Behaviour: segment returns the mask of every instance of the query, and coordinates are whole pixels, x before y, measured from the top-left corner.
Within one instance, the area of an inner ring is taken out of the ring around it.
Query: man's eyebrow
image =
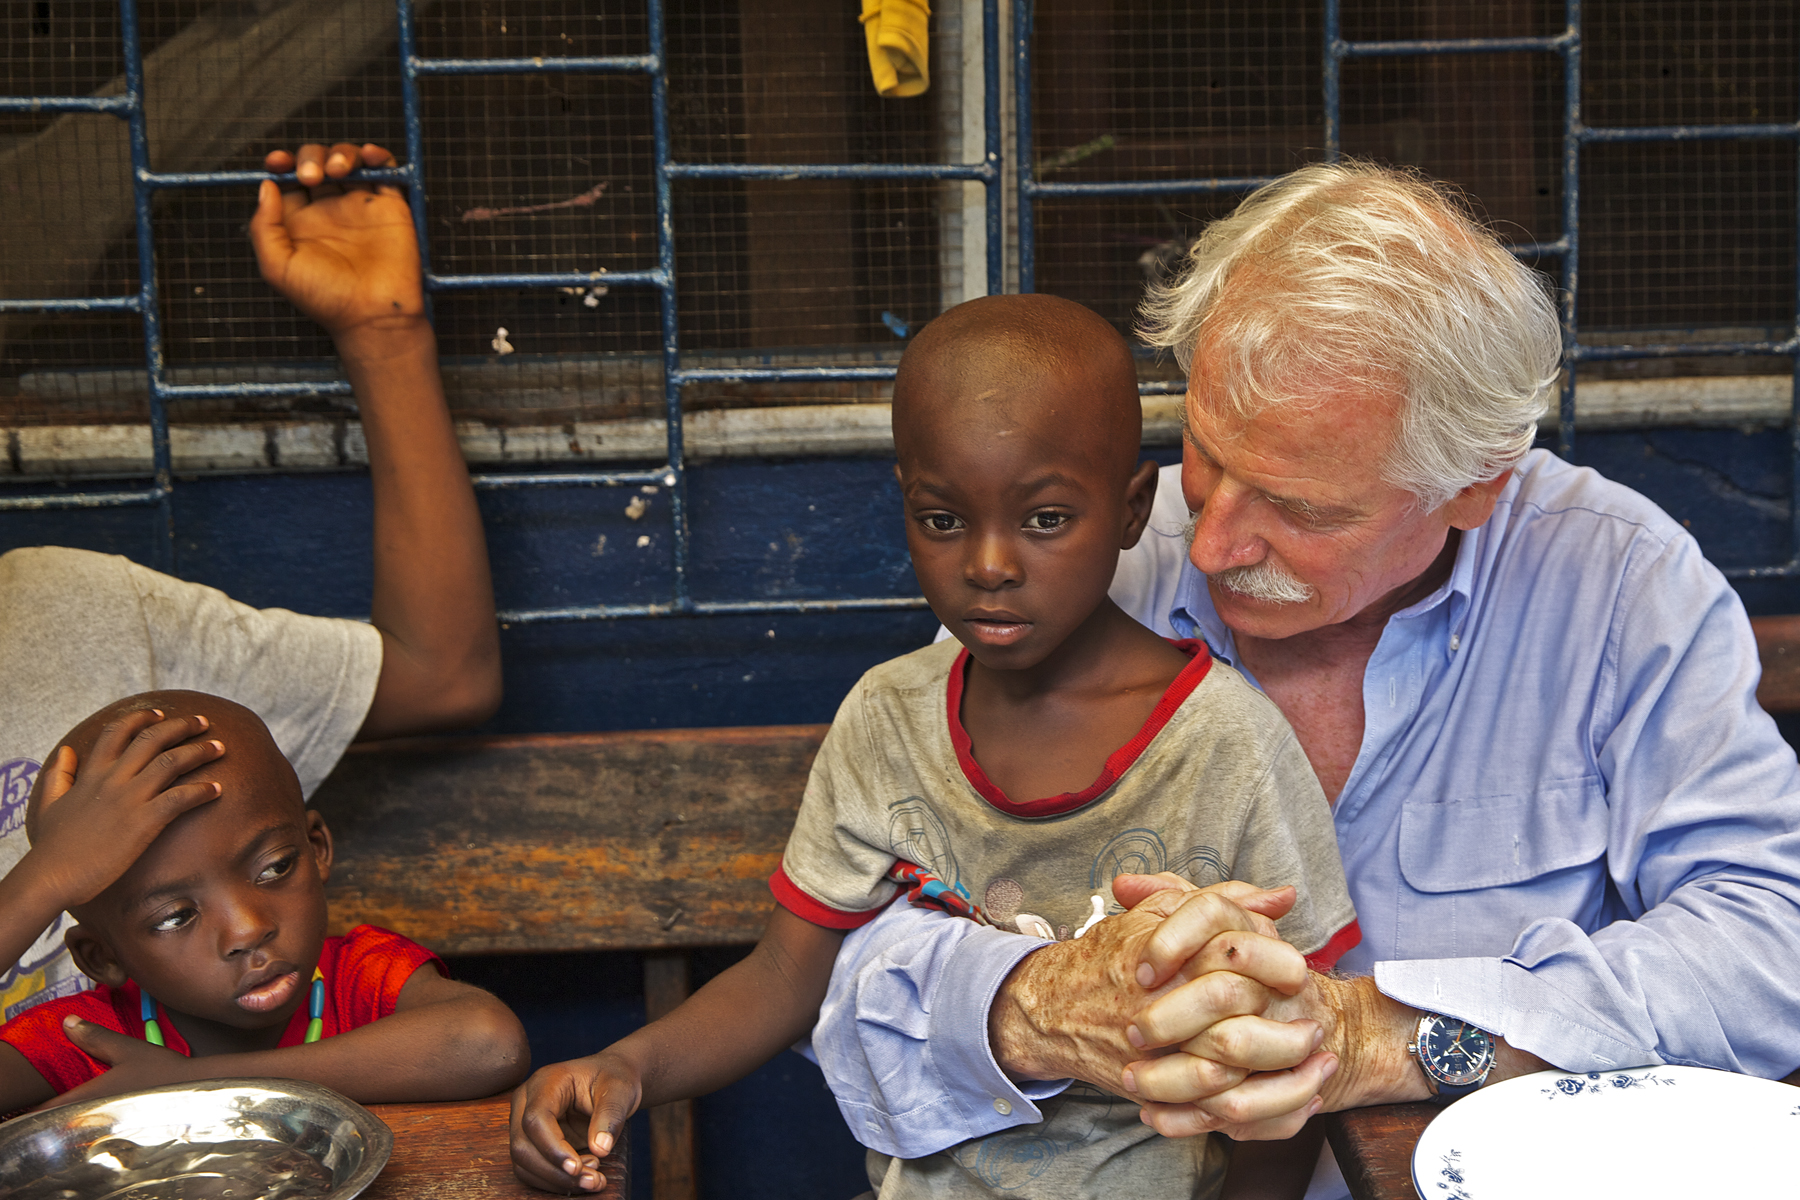
[[[1321,506],[1297,497],[1289,497],[1257,489],[1259,495],[1269,503],[1294,513],[1310,521],[1328,523],[1345,520],[1356,515],[1356,510],[1343,506]],[[1182,436],[1187,445],[1210,462],[1215,461],[1206,447],[1202,445],[1193,431],[1184,409],[1180,424]]]

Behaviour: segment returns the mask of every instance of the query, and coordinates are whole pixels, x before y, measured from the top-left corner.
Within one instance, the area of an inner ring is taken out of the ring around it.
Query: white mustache
[[[1315,589],[1282,570],[1269,561],[1228,569],[1212,574],[1208,578],[1227,590],[1254,600],[1274,604],[1298,604],[1312,600],[1317,594]],[[1197,527],[1197,517],[1191,517],[1183,534],[1190,549]]]

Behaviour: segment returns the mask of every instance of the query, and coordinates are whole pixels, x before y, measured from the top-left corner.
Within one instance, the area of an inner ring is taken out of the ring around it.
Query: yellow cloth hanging
[[[928,19],[930,11],[926,0],[863,0],[860,21],[864,25],[873,80],[879,95],[885,98],[903,98],[923,94],[929,86],[928,56]]]

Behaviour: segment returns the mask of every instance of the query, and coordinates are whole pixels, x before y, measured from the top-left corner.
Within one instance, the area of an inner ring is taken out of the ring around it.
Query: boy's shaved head
[[[987,296],[958,305],[927,324],[906,350],[895,377],[893,423],[897,455],[905,463],[918,438],[969,421],[991,422],[997,409],[1025,429],[1048,432],[1084,445],[1127,478],[1137,463],[1143,423],[1135,367],[1127,341],[1099,315],[1077,303],[1045,294]]]
[[[182,690],[144,692],[113,702],[81,721],[59,740],[44,761],[49,762],[57,749],[65,745],[75,752],[79,764],[91,763],[97,742],[108,725],[132,713],[156,709],[170,715],[206,716],[210,727],[187,741],[217,739],[227,747],[225,754],[183,775],[178,783],[215,781],[225,788],[252,788],[276,796],[303,812],[306,804],[294,771],[258,714],[242,705],[212,694]],[[40,772],[27,803],[26,830],[28,839],[33,836],[42,802],[42,790],[49,771]],[[157,840],[175,836],[183,826],[206,818],[202,809],[176,818]],[[70,909],[79,918],[91,921],[92,904]]]
[[[131,713],[153,710],[180,716],[199,715],[207,717],[211,727],[189,740],[217,739],[226,742],[236,769],[252,770],[281,786],[290,780],[295,802],[304,805],[297,778],[259,715],[236,702],[211,694],[182,690],[164,690],[141,693],[115,701],[85,718],[58,740],[44,761],[49,763],[57,747],[69,746],[83,765],[91,760],[96,742],[109,724]],[[41,802],[40,790],[46,774],[41,773],[28,801],[26,820],[27,836],[31,834]],[[182,779],[200,781],[219,778],[227,763],[222,759],[203,765]]]

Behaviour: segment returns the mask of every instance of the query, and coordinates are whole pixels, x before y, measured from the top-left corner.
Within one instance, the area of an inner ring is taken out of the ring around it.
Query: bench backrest
[[[397,741],[353,748],[313,798],[336,834],[337,860],[328,889],[334,930],[366,921],[399,929],[441,953],[677,948],[755,943],[773,901],[765,882],[777,866],[825,726],[762,727]],[[1800,615],[1753,620],[1765,673],[1758,697],[1770,712],[1800,712]]]
[[[766,881],[778,864],[825,726],[768,727],[396,741],[353,748],[313,797],[335,835],[336,859],[328,889],[334,932],[364,921],[396,929],[442,953],[644,949],[755,943],[773,902]]]

